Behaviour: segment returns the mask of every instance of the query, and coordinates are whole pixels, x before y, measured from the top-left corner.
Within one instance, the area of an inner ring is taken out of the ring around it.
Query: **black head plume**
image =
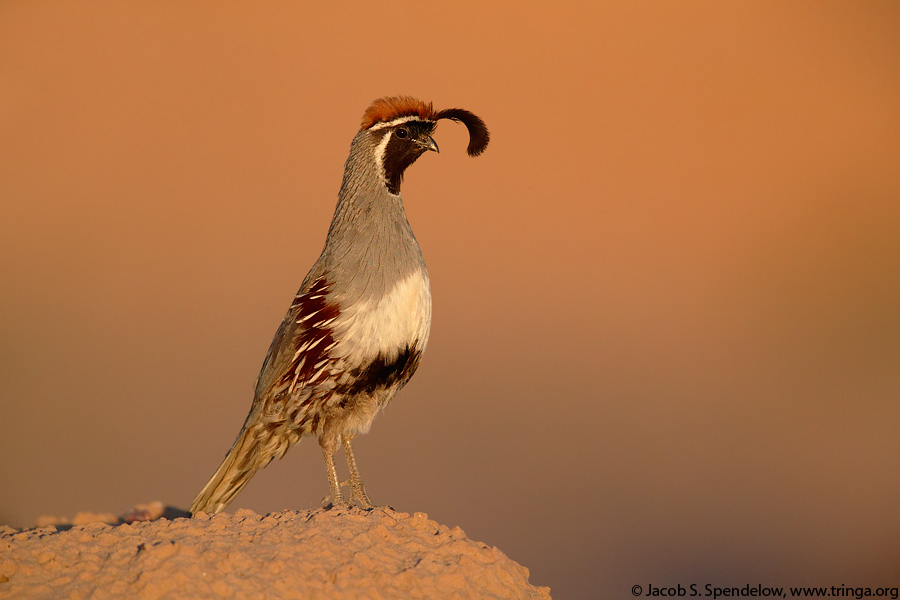
[[[480,155],[486,148],[490,139],[489,131],[481,118],[474,114],[464,109],[453,108],[438,111],[432,114],[431,120],[448,119],[463,123],[467,128],[470,138],[466,153],[473,157]]]

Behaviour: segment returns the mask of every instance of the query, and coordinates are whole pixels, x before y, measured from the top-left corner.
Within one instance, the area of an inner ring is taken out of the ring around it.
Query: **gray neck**
[[[401,197],[388,192],[375,157],[376,141],[368,131],[360,131],[353,140],[347,161],[337,205],[319,264],[326,276],[333,283],[332,291],[338,299],[344,298],[349,301],[379,298],[391,290],[397,282],[414,272],[426,270],[423,257],[406,216]]]

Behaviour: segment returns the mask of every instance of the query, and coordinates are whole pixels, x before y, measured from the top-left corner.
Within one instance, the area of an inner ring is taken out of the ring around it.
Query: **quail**
[[[464,109],[433,110],[432,104],[405,95],[376,99],[363,114],[361,127],[351,143],[336,206],[323,251],[303,281],[270,346],[257,381],[251,409],[238,436],[217,471],[194,500],[189,512],[218,513],[226,507],[256,472],[305,436],[316,436],[324,454],[332,506],[355,504],[364,509],[375,508],[364,488],[350,443],[355,436],[368,431],[376,414],[406,384],[416,370],[429,336],[431,317],[430,283],[423,256],[406,216],[399,189],[406,169],[425,152],[439,150],[432,136],[441,118],[463,123],[469,132],[468,155],[479,156],[489,144],[489,133],[481,118]],[[335,468],[334,453],[343,445],[348,467],[351,498],[345,503]]]

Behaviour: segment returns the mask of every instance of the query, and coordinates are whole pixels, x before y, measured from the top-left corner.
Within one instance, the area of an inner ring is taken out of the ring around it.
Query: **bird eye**
[[[396,131],[396,135],[397,137],[402,139],[407,137],[408,136],[408,132],[405,128],[401,128]]]

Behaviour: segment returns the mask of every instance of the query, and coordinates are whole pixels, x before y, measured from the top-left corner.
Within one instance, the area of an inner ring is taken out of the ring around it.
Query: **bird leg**
[[[363,483],[358,470],[351,445],[352,436],[348,435],[343,435],[342,439],[350,475],[349,481],[351,489],[351,498],[362,508],[368,510],[376,508],[368,496],[364,488]]]
[[[326,466],[331,491],[330,498],[330,504],[334,507],[346,507],[347,505],[344,500],[341,492],[336,470],[334,463],[333,456],[336,448],[322,445],[323,454]]]

